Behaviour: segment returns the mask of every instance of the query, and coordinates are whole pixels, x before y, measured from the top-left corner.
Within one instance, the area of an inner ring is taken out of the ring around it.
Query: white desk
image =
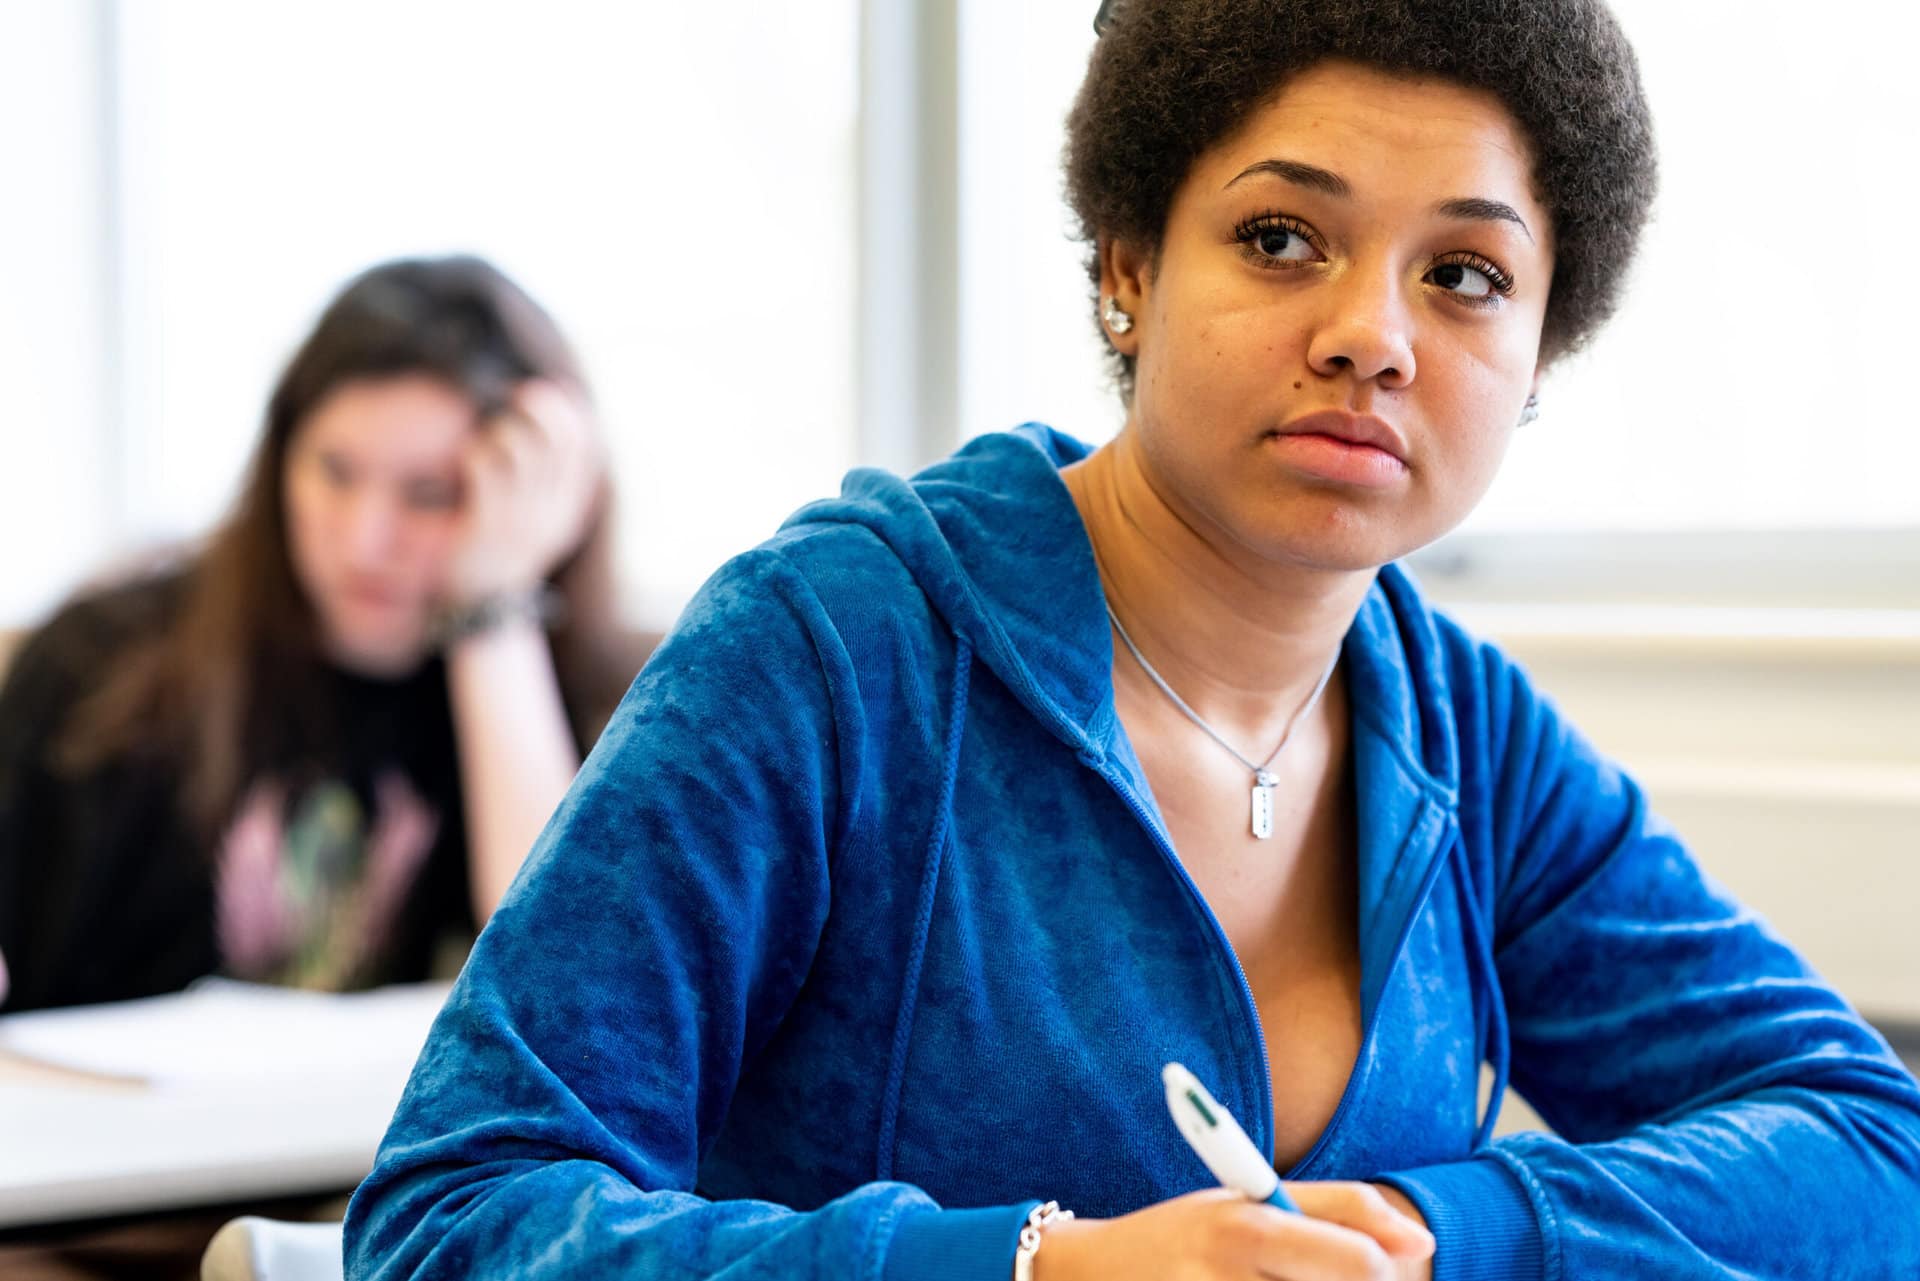
[[[212,1019],[188,997],[0,1019],[0,1228],[351,1189],[368,1170],[446,984],[429,984],[352,997],[260,996],[239,1031],[252,1039],[196,1063],[189,1040],[233,1021],[231,1009]],[[141,1035],[154,1069],[144,1080],[125,1079],[125,1066],[143,1058],[142,1045],[115,1052],[110,1040],[118,1027]],[[64,1053],[64,1063],[111,1064],[120,1076],[97,1075],[47,1064]],[[170,1029],[182,1038],[168,1047]]]

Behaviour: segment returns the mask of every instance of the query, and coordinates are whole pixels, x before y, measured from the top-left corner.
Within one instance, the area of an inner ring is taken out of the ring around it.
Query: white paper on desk
[[[0,1017],[0,1049],[68,1068],[171,1085],[215,1084],[239,1080],[339,1078],[391,1072],[402,1076],[418,1054],[451,984],[433,983],[391,987],[363,993],[331,994],[211,979],[178,994],[133,1001]]]

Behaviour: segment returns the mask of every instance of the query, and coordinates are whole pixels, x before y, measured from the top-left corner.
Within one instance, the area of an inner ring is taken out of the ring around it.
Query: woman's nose
[[[345,507],[337,531],[342,540],[342,548],[353,563],[371,566],[384,562],[394,551],[398,523],[394,505],[368,487],[364,487],[343,501]]]
[[[1354,267],[1329,284],[1326,294],[1328,308],[1308,347],[1308,363],[1315,373],[1331,378],[1347,372],[1358,382],[1376,381],[1386,389],[1398,389],[1412,383],[1415,373],[1410,317],[1401,285],[1389,271]]]

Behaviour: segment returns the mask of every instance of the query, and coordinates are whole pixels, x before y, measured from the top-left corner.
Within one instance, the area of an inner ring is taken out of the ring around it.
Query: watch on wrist
[[[564,602],[561,594],[544,583],[530,589],[503,592],[435,610],[428,623],[427,640],[433,650],[442,651],[460,641],[492,630],[507,622],[528,621],[547,627],[561,618]]]

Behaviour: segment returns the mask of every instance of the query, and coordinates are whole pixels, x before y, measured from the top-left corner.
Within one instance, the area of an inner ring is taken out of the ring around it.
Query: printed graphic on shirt
[[[235,978],[319,990],[345,990],[378,982],[383,958],[398,918],[438,832],[439,817],[401,774],[389,772],[376,781],[374,813],[369,816],[352,788],[334,780],[305,787],[291,804],[283,783],[262,781],[250,790],[222,845],[217,876],[217,925],[226,973]]]

